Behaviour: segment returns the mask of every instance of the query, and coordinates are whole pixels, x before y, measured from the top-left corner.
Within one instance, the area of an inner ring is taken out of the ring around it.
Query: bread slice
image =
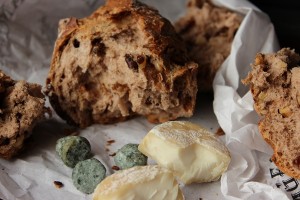
[[[94,123],[112,123],[122,121],[136,115],[145,115],[150,122],[162,122],[180,117],[189,117],[193,114],[197,89],[196,77],[197,71],[197,64],[189,61],[184,43],[176,33],[170,22],[166,19],[159,15],[158,11],[134,0],[109,0],[106,4],[94,12],[91,16],[81,19],[70,18],[60,21],[59,35],[55,45],[51,66],[47,79],[48,93],[51,104],[60,116],[71,123],[84,127]]]
[[[209,0],[189,0],[187,8],[186,14],[175,23],[176,31],[183,37],[188,49],[188,55],[199,65],[198,74],[198,89],[203,92],[212,91],[212,83],[217,71],[224,61],[229,56],[231,49],[231,45],[236,32],[241,22],[242,17],[238,14],[225,8],[216,6]]]
[[[45,101],[44,96],[41,92],[41,86],[37,84],[28,83],[24,81],[13,81],[10,77],[6,75],[0,70],[0,157],[8,159],[14,156],[19,153],[23,146],[25,140],[30,134],[37,122],[44,118],[44,115],[47,110],[44,106]]]
[[[281,171],[294,178],[300,179],[300,56],[295,51],[288,48],[284,48],[276,53],[270,54],[257,54],[251,71],[243,82],[250,85],[250,88],[253,96],[255,109],[262,118],[259,124],[259,129],[264,139],[270,144],[274,151],[272,159]]]

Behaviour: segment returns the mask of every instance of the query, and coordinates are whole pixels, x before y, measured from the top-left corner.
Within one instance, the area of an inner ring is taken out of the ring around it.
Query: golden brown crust
[[[300,177],[300,105],[300,56],[292,50],[287,48],[284,48],[273,54],[266,54],[258,53],[252,66],[252,70],[243,82],[250,85],[250,89],[254,100],[254,107],[257,112],[262,118],[259,124],[259,130],[266,142],[271,146],[274,151],[272,159],[280,170],[290,176],[299,179]]]
[[[145,115],[151,121],[161,122],[183,116],[187,117],[192,115],[194,108],[197,89],[196,76],[197,65],[188,60],[184,43],[176,33],[170,22],[159,15],[158,11],[134,0],[119,1],[115,0],[109,0],[106,4],[94,12],[91,16],[81,19],[65,19],[60,22],[59,35],[55,45],[51,66],[47,80],[48,94],[51,104],[61,117],[82,127],[95,123],[112,123],[125,120],[136,115]]]
[[[15,81],[10,78],[0,71],[0,86],[1,90],[0,95],[0,157],[8,159],[18,154],[23,147],[25,139],[29,136],[33,128],[37,122],[44,118],[44,113],[46,112],[46,108],[44,106],[45,101],[44,96],[41,92],[41,85],[27,83],[24,81]]]

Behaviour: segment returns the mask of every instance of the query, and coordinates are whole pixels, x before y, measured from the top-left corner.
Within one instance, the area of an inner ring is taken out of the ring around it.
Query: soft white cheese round
[[[226,171],[231,159],[228,149],[220,140],[207,130],[195,124],[185,121],[171,121],[159,125],[153,128],[143,139],[138,148],[142,153],[155,160],[159,165],[172,171],[180,180],[186,184],[194,182],[209,182],[218,180],[222,174]]]
[[[134,167],[124,170],[119,171],[109,176],[102,181],[96,188],[93,195],[93,200],[184,200],[183,195],[178,185],[177,181],[171,171],[168,170],[157,165],[148,165],[146,166],[138,166]]]

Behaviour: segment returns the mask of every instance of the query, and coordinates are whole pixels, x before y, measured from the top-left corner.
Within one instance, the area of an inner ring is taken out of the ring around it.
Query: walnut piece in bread
[[[44,106],[45,100],[44,96],[41,91],[41,86],[37,84],[29,83],[22,81],[13,81],[10,77],[6,75],[0,70],[0,157],[7,159],[9,159],[19,153],[22,148],[25,140],[30,134],[32,130],[37,122],[44,118],[44,115],[47,111]]]
[[[257,53],[254,64],[252,64],[252,70],[243,81],[246,84],[250,85],[250,89],[254,100],[254,107],[257,112],[262,118],[259,124],[259,130],[266,142],[270,144],[274,151],[272,159],[281,171],[294,178],[300,179],[300,56],[295,51],[285,47],[276,53],[270,54]]]
[[[212,91],[212,83],[217,71],[224,61],[229,56],[231,49],[231,45],[236,32],[241,22],[241,17],[236,13],[225,8],[215,6],[210,0],[189,0],[186,14],[175,23],[175,29],[183,37],[188,49],[188,56],[199,65],[198,72],[198,90],[203,92]]]
[[[142,115],[147,117],[150,122],[162,122],[180,117],[189,117],[193,114],[197,90],[196,76],[197,72],[197,64],[189,61],[184,44],[168,20],[159,15],[158,11],[134,0],[109,0],[106,4],[94,12],[91,16],[81,19],[70,18],[60,21],[59,35],[55,45],[51,66],[47,81],[48,94],[51,104],[60,116],[69,122],[84,127],[96,123],[112,123],[125,120],[135,115]]]

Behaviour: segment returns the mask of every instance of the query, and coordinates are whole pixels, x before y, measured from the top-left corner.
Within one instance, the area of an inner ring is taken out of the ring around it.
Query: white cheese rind
[[[169,170],[162,168],[156,165],[150,165],[146,166],[138,166],[124,170],[119,171],[109,176],[100,183],[94,191],[93,200],[156,200],[184,200],[184,198],[176,180],[173,175]]]
[[[222,174],[226,171],[231,159],[229,152],[225,145],[207,130],[189,122],[172,121],[164,123],[153,128],[143,139],[139,146],[139,150],[144,154],[153,159],[161,166],[173,171],[174,175],[178,177],[183,183],[188,184],[194,182],[211,182],[219,179]]]

